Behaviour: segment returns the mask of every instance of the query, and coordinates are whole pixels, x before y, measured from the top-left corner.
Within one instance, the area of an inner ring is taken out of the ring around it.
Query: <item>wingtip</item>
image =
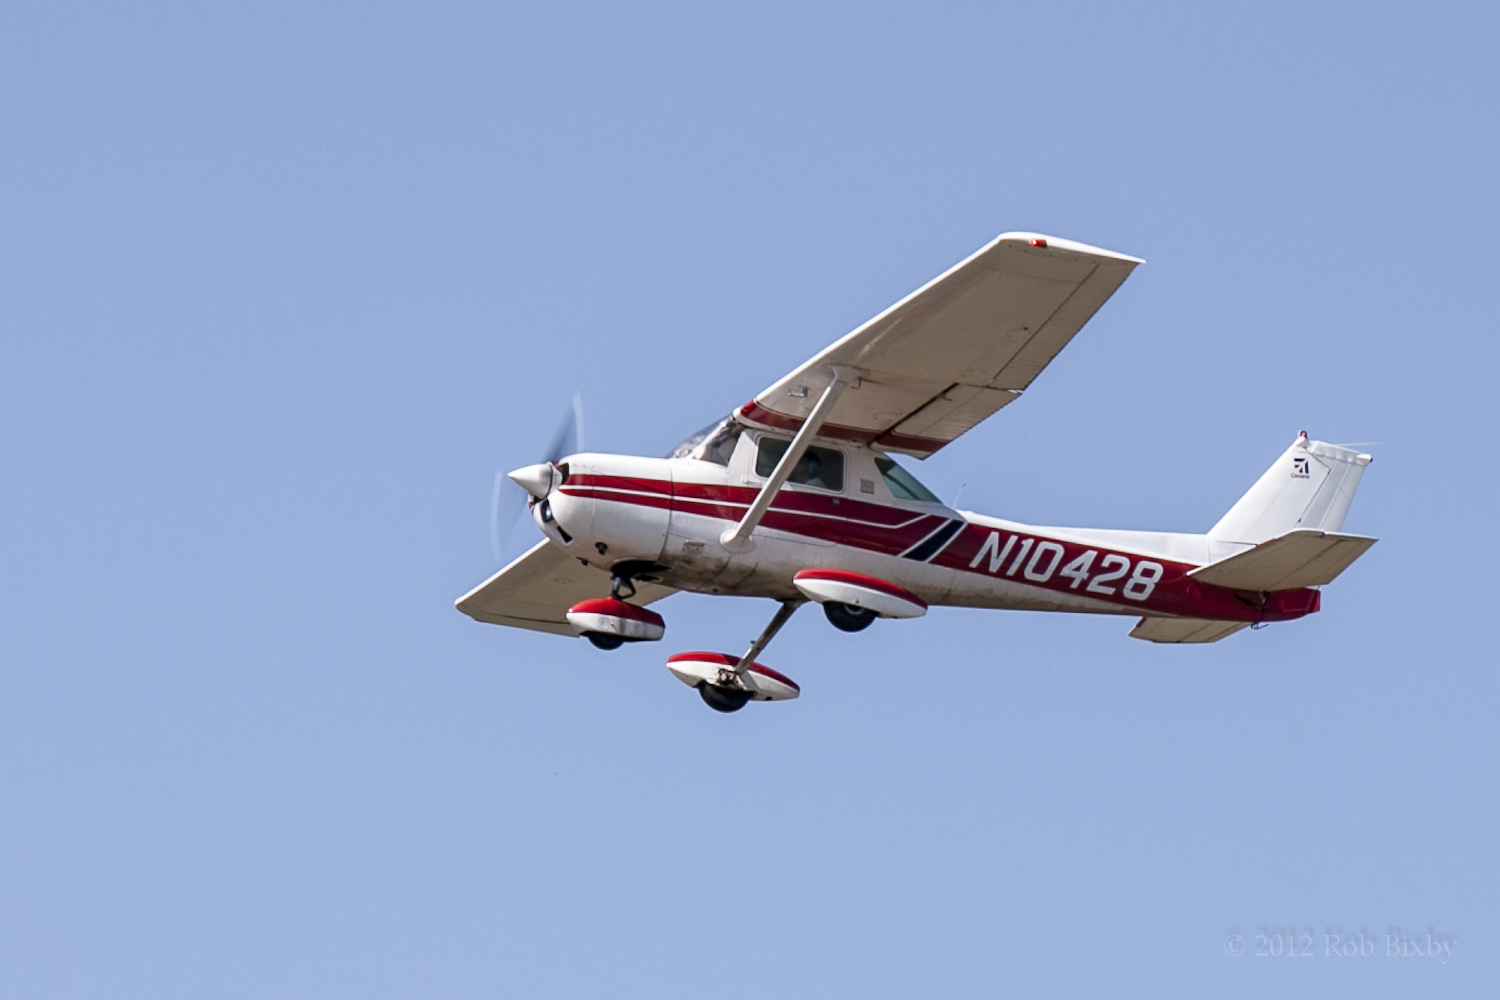
[[[1058,251],[1064,251],[1108,258],[1128,263],[1133,266],[1146,263],[1144,259],[1078,242],[1040,233],[1020,231],[1003,233],[994,241],[994,245],[1010,242],[1021,243],[1036,249]]]

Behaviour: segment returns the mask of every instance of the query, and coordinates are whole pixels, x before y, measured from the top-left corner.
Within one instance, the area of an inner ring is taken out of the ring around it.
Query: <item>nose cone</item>
[[[553,486],[556,471],[550,463],[541,463],[518,469],[508,473],[508,477],[520,486],[530,495],[538,500],[546,498]]]

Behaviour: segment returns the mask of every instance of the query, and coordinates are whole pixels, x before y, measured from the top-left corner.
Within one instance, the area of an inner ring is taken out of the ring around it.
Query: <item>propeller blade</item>
[[[493,556],[497,564],[505,564],[518,556],[537,539],[527,528],[531,523],[527,491],[507,478],[507,471],[503,469],[496,472],[492,495],[490,517],[490,537]],[[557,429],[541,461],[557,464],[566,456],[584,451],[584,418],[581,394],[575,393],[569,409]]]
[[[490,533],[493,557],[498,562],[502,554],[502,544],[499,533],[499,518],[504,477],[502,473],[496,472],[494,483],[490,516]]]
[[[504,473],[497,472],[491,510],[491,533],[492,553],[497,564],[505,564],[511,561],[536,540],[527,529],[532,523],[525,490],[506,478]]]
[[[556,464],[569,454],[574,454],[584,450],[584,424],[581,394],[575,392],[569,413],[565,417],[542,460]]]

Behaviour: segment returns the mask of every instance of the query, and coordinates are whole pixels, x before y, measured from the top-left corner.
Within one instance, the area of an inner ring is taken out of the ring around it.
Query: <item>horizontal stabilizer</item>
[[[1268,592],[1318,586],[1330,583],[1357,558],[1376,542],[1374,538],[1308,529],[1299,529],[1262,543],[1253,548],[1192,571],[1188,575],[1199,582],[1236,590]]]
[[[1143,617],[1129,634],[1131,637],[1159,643],[1171,643],[1178,644],[1215,642],[1248,627],[1249,623],[1182,618],[1163,618]]]

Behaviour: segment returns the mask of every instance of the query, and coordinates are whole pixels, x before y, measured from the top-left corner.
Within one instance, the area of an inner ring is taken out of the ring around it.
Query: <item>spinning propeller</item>
[[[522,524],[529,525],[531,520],[527,502],[529,492],[502,471],[496,471],[492,496],[490,529],[493,555],[497,563],[507,563],[528,546]],[[539,464],[555,464],[568,455],[584,451],[584,421],[581,395],[575,392],[570,409],[561,422]],[[503,541],[500,533],[502,524],[511,525]]]

